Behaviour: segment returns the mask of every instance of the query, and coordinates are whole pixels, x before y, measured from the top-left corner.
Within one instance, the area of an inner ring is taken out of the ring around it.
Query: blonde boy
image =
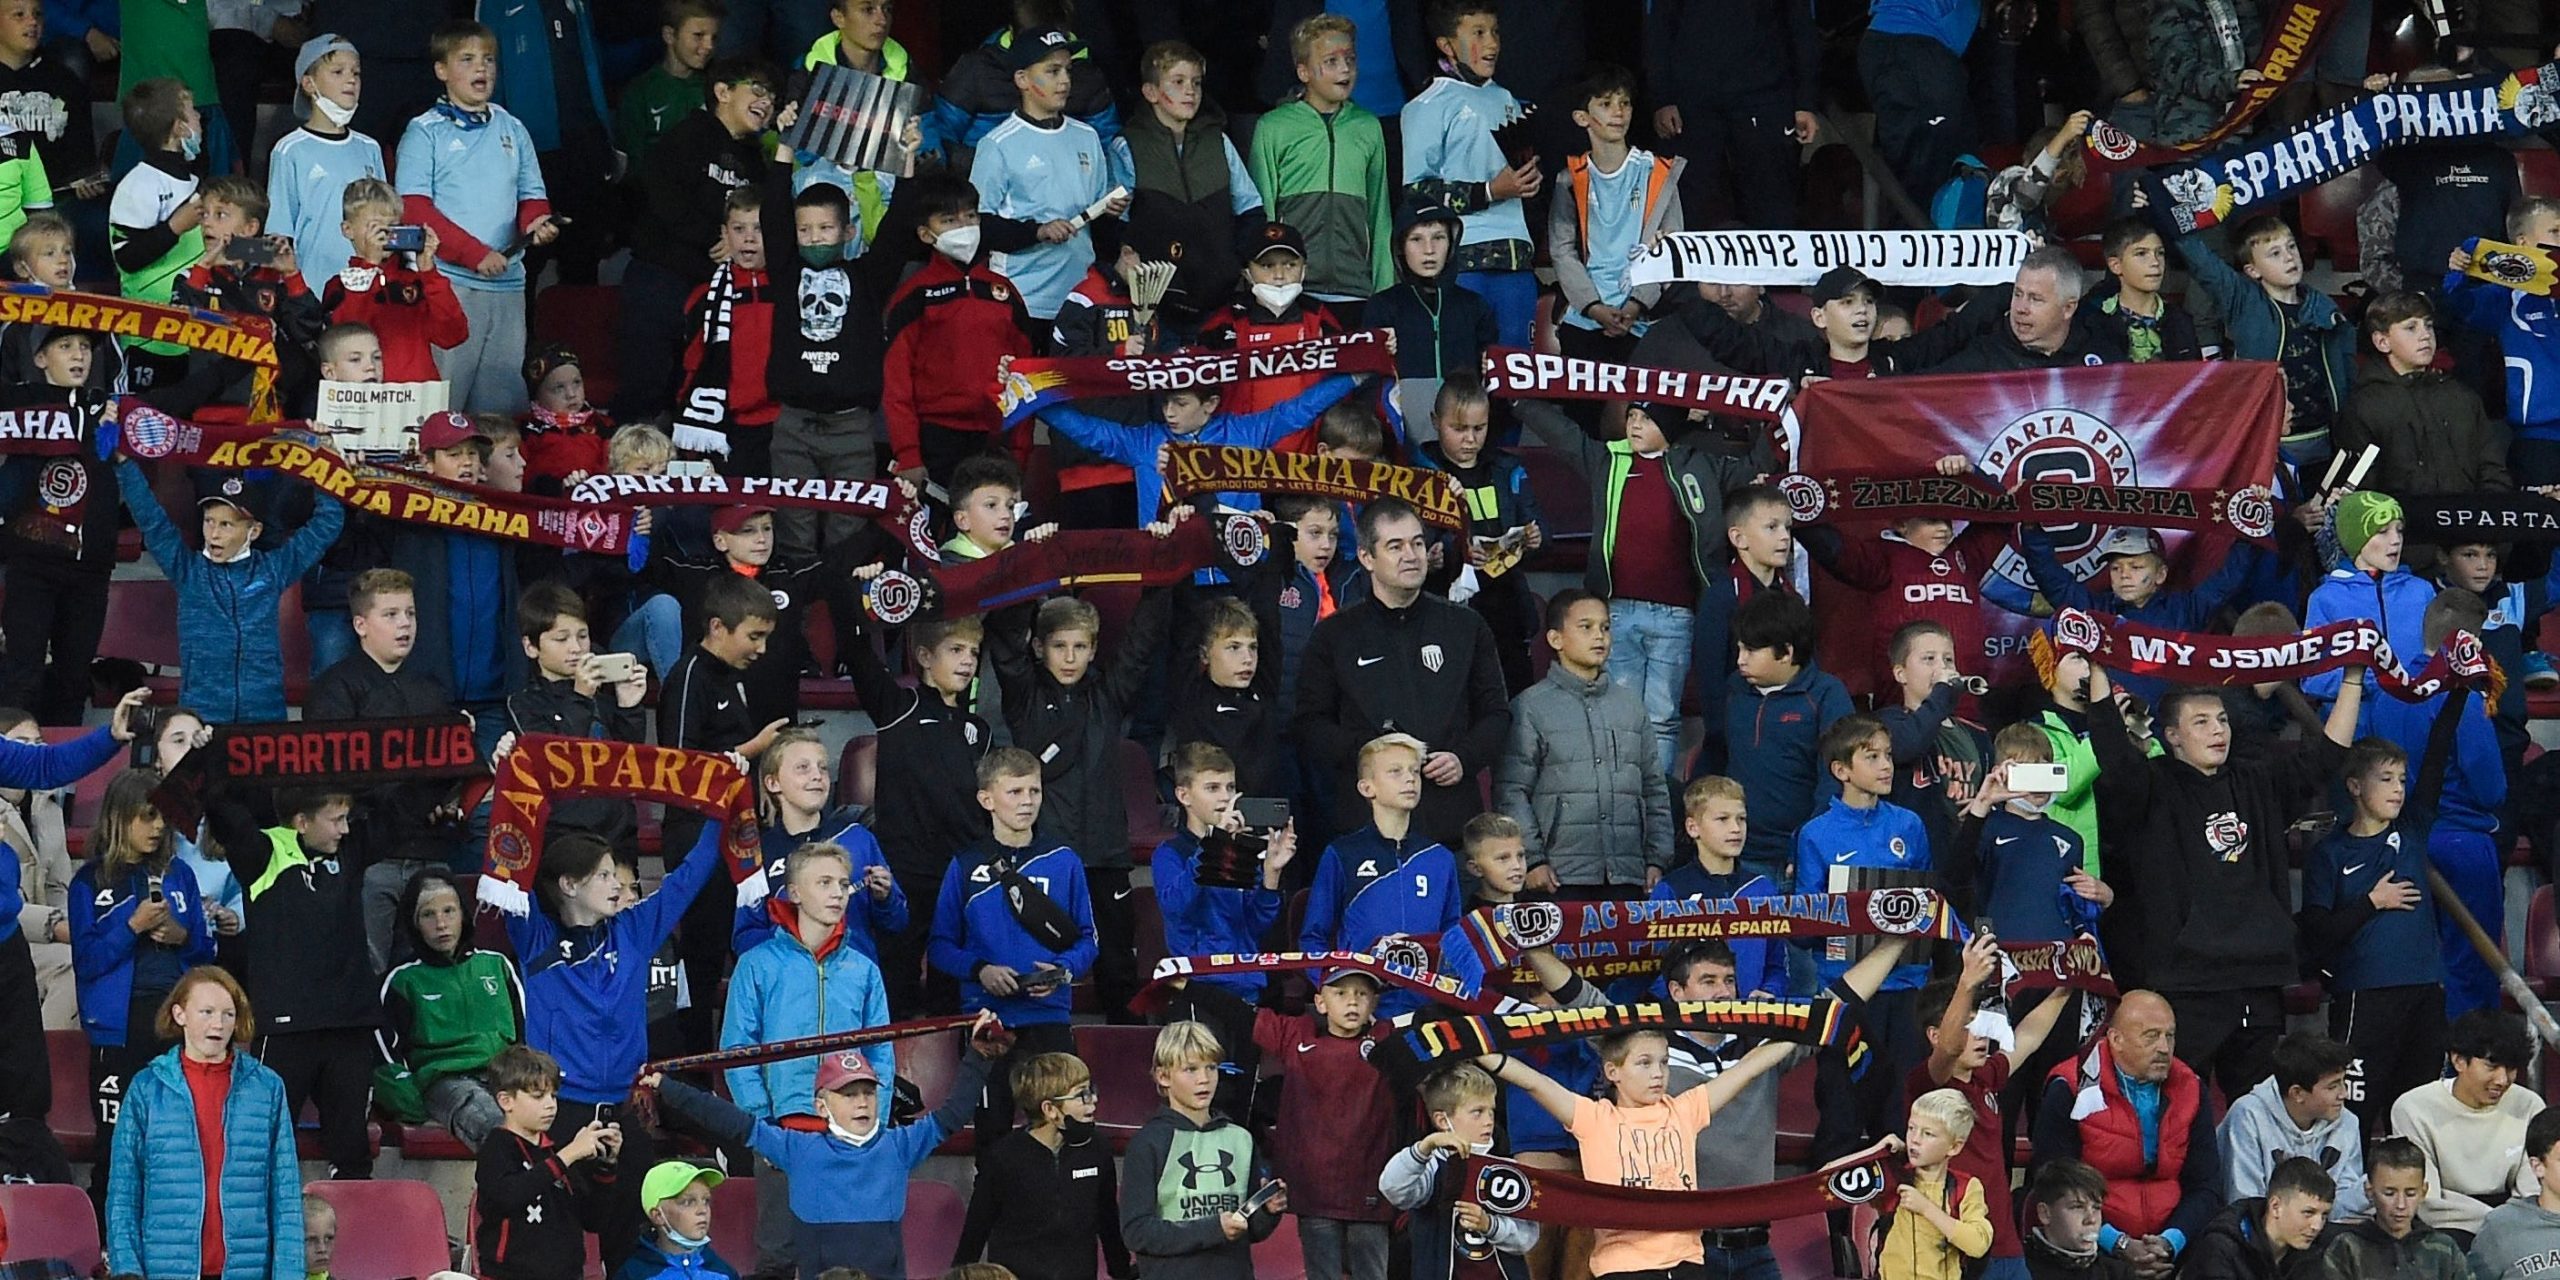
[[[1270,1178],[1250,1131],[1211,1113],[1224,1054],[1216,1035],[1204,1023],[1181,1020],[1160,1031],[1154,1051],[1153,1081],[1165,1104],[1132,1138],[1123,1157],[1119,1198],[1122,1234],[1143,1272],[1161,1270],[1200,1280],[1250,1280],[1255,1275],[1249,1246],[1273,1233],[1287,1204],[1286,1186]]]
[[[1461,1239],[1487,1242],[1506,1280],[1526,1280],[1526,1255],[1538,1243],[1539,1226],[1525,1219],[1496,1215],[1442,1182],[1462,1167],[1465,1156],[1488,1153],[1493,1146],[1498,1089],[1493,1078],[1472,1063],[1461,1063],[1426,1078],[1420,1094],[1433,1131],[1392,1157],[1378,1176],[1379,1189],[1395,1207],[1415,1213],[1410,1226],[1414,1276],[1453,1275],[1455,1255]]]
[[[1696,849],[1696,857],[1668,870],[1648,895],[1653,901],[1777,897],[1783,890],[1763,874],[1741,868],[1739,860],[1748,831],[1747,803],[1743,787],[1731,778],[1712,774],[1691,782],[1682,794],[1683,829]],[[1736,991],[1747,994],[1784,985],[1784,967],[1777,943],[1770,939],[1730,939],[1736,959]]]
[[[1957,1089],[1936,1089],[1913,1100],[1906,1130],[1906,1155],[1912,1167],[1911,1180],[1902,1186],[1877,1260],[1881,1280],[1962,1280],[1966,1259],[1983,1258],[1989,1252],[1995,1232],[1980,1181],[1952,1171],[1947,1163],[1971,1135],[1975,1118],[1972,1106]]]
[[[1457,926],[1463,907],[1455,856],[1444,846],[1413,830],[1414,813],[1420,804],[1425,744],[1410,735],[1392,732],[1367,741],[1358,755],[1358,793],[1370,802],[1370,822],[1337,838],[1325,851],[1316,872],[1299,941],[1301,951],[1349,950],[1375,953],[1381,944],[1446,933]],[[1388,1019],[1421,1006],[1419,998],[1400,988],[1383,996],[1377,1016]],[[1390,883],[1396,886],[1393,892],[1368,893],[1370,887]]]
[[[346,263],[353,249],[340,217],[343,192],[359,180],[381,181],[389,175],[382,149],[376,140],[351,128],[361,92],[360,54],[351,40],[336,34],[318,34],[301,45],[295,60],[297,90],[292,106],[302,125],[276,142],[269,161],[266,194],[270,206],[269,225],[295,245],[306,286],[317,295]]]

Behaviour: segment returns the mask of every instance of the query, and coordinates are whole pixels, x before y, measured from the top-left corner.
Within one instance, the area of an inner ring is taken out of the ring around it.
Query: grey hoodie
[[[2491,1210],[2485,1219],[2470,1251],[2470,1269],[2475,1280],[2533,1280],[2560,1275],[2560,1214],[2542,1207],[2537,1199],[2514,1199]]]
[[[2225,1197],[2230,1201],[2263,1196],[2275,1164],[2298,1155],[2316,1161],[2337,1181],[2338,1193],[2330,1215],[2333,1222],[2371,1214],[2356,1115],[2348,1110],[2307,1130],[2294,1125],[2283,1104],[2280,1083],[2269,1077],[2231,1107],[2219,1127],[2217,1138],[2223,1168]]]

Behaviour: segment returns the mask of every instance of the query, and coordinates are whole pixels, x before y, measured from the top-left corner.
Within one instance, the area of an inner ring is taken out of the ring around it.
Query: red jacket
[[[1857,532],[1806,537],[1808,553],[1838,582],[1869,595],[1853,613],[1869,629],[1858,635],[1854,626],[1837,625],[1844,614],[1824,609],[1826,666],[1841,678],[1853,694],[1885,694],[1896,688],[1886,655],[1891,637],[1904,625],[1923,620],[1943,624],[1952,634],[1960,671],[1980,676],[1989,665],[1985,650],[1987,604],[1980,586],[2006,539],[2007,527],[1976,522],[1959,535],[1942,554],[1932,555],[1890,533],[1880,537]],[[1959,708],[1972,715],[1970,695]]]
[[[360,323],[372,330],[381,345],[385,383],[432,382],[442,377],[434,361],[434,349],[456,347],[469,336],[468,321],[450,281],[441,271],[423,272],[404,266],[395,259],[375,264],[352,258],[346,268],[327,280],[322,300],[332,323]]]
[[[2145,1161],[2140,1124],[2119,1082],[2110,1047],[2102,1036],[2093,1048],[2058,1065],[2049,1078],[2080,1089],[2082,1070],[2088,1066],[2105,1105],[2079,1120],[2080,1158],[2104,1175],[2109,1185],[2104,1219],[2118,1231],[2131,1235],[2154,1235],[2169,1227],[2185,1193],[2181,1181],[2202,1095],[2201,1081],[2186,1063],[2174,1060],[2165,1085],[2156,1161]]]
[[[1128,354],[1132,340],[1140,336],[1131,299],[1098,265],[1089,270],[1064,301],[1053,325],[1053,351],[1064,358]],[[1134,483],[1133,469],[1104,459],[1058,433],[1049,440],[1061,493]],[[1104,417],[1136,422],[1151,416],[1145,396],[1079,406]]]
[[[883,382],[882,411],[898,470],[923,467],[919,428],[926,422],[948,430],[996,433],[1003,425],[997,402],[996,368],[1002,356],[1026,357],[1033,354],[1029,316],[1014,285],[980,261],[964,270],[947,256],[936,253],[894,293],[885,311],[886,359]]]
[[[1274,1131],[1277,1162],[1295,1214],[1341,1220],[1390,1222],[1398,1215],[1378,1189],[1378,1174],[1396,1150],[1398,1127],[1393,1094],[1385,1076],[1368,1061],[1374,1045],[1393,1030],[1386,1022],[1373,1023],[1366,1037],[1344,1038],[1325,1031],[1316,1013],[1286,1015],[1266,1009],[1255,1012],[1254,1039],[1264,1066],[1287,1078]]]
[[[768,293],[770,277],[766,271],[737,268],[725,263],[715,269],[712,280],[694,291],[686,303],[687,346],[683,358],[685,392],[679,402],[678,421],[715,429],[726,427],[769,427],[779,413],[765,376],[771,345],[774,306]]]
[[[536,406],[520,419],[528,487],[536,492],[558,493],[572,473],[601,474],[609,470],[609,439],[615,427],[607,414],[591,406],[584,414],[556,416]]]
[[[1205,323],[1198,339],[1201,347],[1250,350],[1342,334],[1347,329],[1322,302],[1303,295],[1283,314],[1275,316],[1250,299],[1234,304]],[[1222,413],[1246,414],[1274,406],[1312,387],[1324,375],[1311,373],[1254,379],[1227,388],[1220,405]]]

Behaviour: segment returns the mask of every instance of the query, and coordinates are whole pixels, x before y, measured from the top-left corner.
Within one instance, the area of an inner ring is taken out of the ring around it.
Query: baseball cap
[[[1304,258],[1306,254],[1306,244],[1302,234],[1285,223],[1274,221],[1265,224],[1255,238],[1250,260],[1258,261],[1263,255],[1276,250],[1285,250]]]
[[[197,504],[200,509],[218,504],[231,506],[252,520],[261,519],[261,494],[258,487],[239,474],[203,474],[196,484]]]
[[[698,1181],[709,1187],[715,1187],[727,1179],[719,1170],[682,1161],[666,1161],[653,1166],[644,1177],[640,1194],[640,1206],[645,1214],[665,1201],[678,1195]]]
[[[858,1084],[878,1084],[878,1076],[867,1058],[858,1050],[844,1050],[824,1055],[820,1060],[815,1085],[820,1092],[839,1092]]]
[[[713,533],[734,534],[740,531],[749,520],[759,515],[769,515],[775,510],[770,506],[741,505],[724,506],[715,509],[710,522]]]
[[[473,439],[485,440],[487,436],[470,415],[456,410],[444,410],[429,415],[419,426],[419,447],[422,453],[451,448]]]
[[[297,88],[292,101],[292,109],[296,119],[308,118],[312,109],[309,99],[298,87],[300,81],[317,62],[334,52],[359,53],[356,46],[345,37],[332,33],[323,33],[303,42],[297,54],[294,66],[294,77]]]
[[[1835,266],[1824,273],[1809,290],[1808,299],[1816,306],[1844,298],[1862,289],[1873,299],[1880,298],[1880,287],[1870,278],[1851,267]]]
[[[1010,71],[1027,70],[1053,54],[1061,52],[1076,56],[1086,53],[1086,45],[1068,32],[1055,28],[1041,28],[1015,35],[1003,51],[1006,68]]]
[[[2101,541],[2098,548],[2099,559],[2103,560],[2119,556],[2150,554],[2163,555],[2163,545],[2157,533],[2147,528],[2120,526],[2110,531]]]
[[[1322,987],[1329,987],[1346,978],[1360,978],[1370,983],[1374,990],[1383,987],[1376,976],[1363,969],[1345,967],[1328,970],[1323,975]]]

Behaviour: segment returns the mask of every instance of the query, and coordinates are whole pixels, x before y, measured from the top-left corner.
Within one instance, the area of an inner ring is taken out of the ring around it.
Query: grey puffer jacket
[[[1514,699],[1510,737],[1495,778],[1496,807],[1522,825],[1530,865],[1550,864],[1560,884],[1644,887],[1646,866],[1670,869],[1675,854],[1668,782],[1659,769],[1654,735],[1639,692],[1606,678],[1585,681],[1557,662],[1543,680]]]

